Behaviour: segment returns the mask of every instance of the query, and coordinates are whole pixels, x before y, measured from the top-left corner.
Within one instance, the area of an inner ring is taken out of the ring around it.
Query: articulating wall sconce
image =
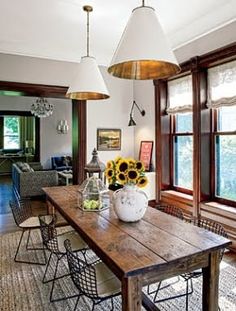
[[[136,103],[134,100],[133,102],[130,113],[130,119],[128,125],[129,126],[135,126],[136,124],[136,123],[133,118],[133,114],[134,106],[136,106],[142,116],[146,115],[145,114],[145,110],[141,109],[140,108]]]
[[[58,134],[67,134],[69,129],[69,127],[66,120],[61,120],[58,122],[57,129]]]

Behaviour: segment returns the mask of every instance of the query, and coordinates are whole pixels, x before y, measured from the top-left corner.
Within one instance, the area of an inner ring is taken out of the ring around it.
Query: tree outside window
[[[20,149],[20,134],[19,117],[15,117],[7,116],[9,117],[4,117],[4,149]]]

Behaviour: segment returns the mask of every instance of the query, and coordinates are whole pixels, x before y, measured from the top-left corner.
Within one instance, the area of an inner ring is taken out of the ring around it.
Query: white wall
[[[134,157],[134,130],[132,127],[128,127],[129,115],[133,99],[133,82],[128,80],[120,79],[115,78],[108,74],[105,67],[100,68],[110,94],[110,98],[105,100],[93,101],[88,101],[87,108],[87,126],[88,130],[87,135],[88,135],[87,156],[88,161],[90,161],[93,148],[97,146],[97,128],[112,128],[121,129],[121,151],[99,151],[99,157],[101,161],[105,163],[109,160],[114,158],[118,155],[126,157]]]
[[[100,159],[104,162],[115,157],[116,155],[129,156],[134,156],[134,129],[127,126],[129,119],[129,114],[133,99],[133,82],[128,80],[119,79],[115,78],[108,74],[105,67],[100,67],[111,96],[109,100],[91,101],[88,102],[87,120],[88,124],[87,137],[88,142],[87,153],[87,159],[90,160],[93,148],[97,146],[97,128],[119,128],[122,132],[122,145],[120,151],[107,151],[99,152]],[[76,71],[77,64],[73,63],[21,56],[4,54],[0,53],[0,80],[50,85],[68,86]],[[71,132],[67,135],[59,135],[53,132],[56,125],[59,119],[64,119],[71,120],[71,104],[69,109],[67,109],[69,104],[63,105],[64,101],[54,99],[58,104],[58,108],[55,112],[50,121],[46,119],[42,121],[41,146],[41,160],[45,168],[49,166],[49,160],[52,155],[57,155],[71,153]],[[24,109],[24,104],[17,104],[17,110]],[[15,104],[11,102],[10,106]],[[70,122],[69,126],[71,130]]]
[[[41,147],[40,154],[41,162],[45,168],[51,168],[51,157],[54,155],[71,155],[72,151],[72,133],[71,129],[72,119],[72,105],[70,100],[65,99],[61,99],[49,98],[48,101],[54,105],[54,111],[52,116],[46,118],[42,118],[40,122],[40,141]],[[30,111],[31,104],[37,99],[33,97],[30,97],[0,96],[0,110],[25,111]],[[62,119],[68,120],[69,129],[68,134],[58,134],[56,129],[58,122]]]
[[[139,157],[140,142],[144,140],[145,141],[154,141],[152,161],[153,169],[154,171],[155,158],[155,154],[154,150],[155,146],[155,123],[154,88],[153,81],[134,81],[134,98],[139,107],[145,110],[145,116],[141,116],[141,115],[137,109],[138,108],[134,108],[134,119],[137,125],[136,124],[134,132],[135,138],[135,157]]]

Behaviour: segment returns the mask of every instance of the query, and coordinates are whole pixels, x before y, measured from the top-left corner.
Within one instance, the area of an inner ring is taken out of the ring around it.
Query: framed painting
[[[139,156],[139,160],[144,164],[145,170],[146,171],[150,171],[151,162],[152,158],[153,142],[154,141],[141,141],[140,146]]]
[[[104,151],[121,150],[121,129],[97,129],[97,150],[100,151]]]

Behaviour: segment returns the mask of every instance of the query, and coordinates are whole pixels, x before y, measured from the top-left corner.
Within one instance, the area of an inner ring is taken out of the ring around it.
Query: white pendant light
[[[116,51],[111,62],[108,72],[113,76],[126,79],[134,79],[141,80],[167,78],[168,77],[177,74],[180,70],[178,63],[171,49],[168,41],[157,18],[154,8],[145,6],[144,0],[142,0],[142,6],[134,9],[122,36]]]
[[[74,80],[71,84],[65,96],[71,99],[84,100],[91,100],[106,99],[110,97],[106,86],[100,71],[96,62],[95,58],[89,55],[89,13],[93,11],[93,7],[87,5],[83,7],[83,10],[87,12],[87,55],[81,58],[81,61],[78,66],[78,71],[76,76]]]

